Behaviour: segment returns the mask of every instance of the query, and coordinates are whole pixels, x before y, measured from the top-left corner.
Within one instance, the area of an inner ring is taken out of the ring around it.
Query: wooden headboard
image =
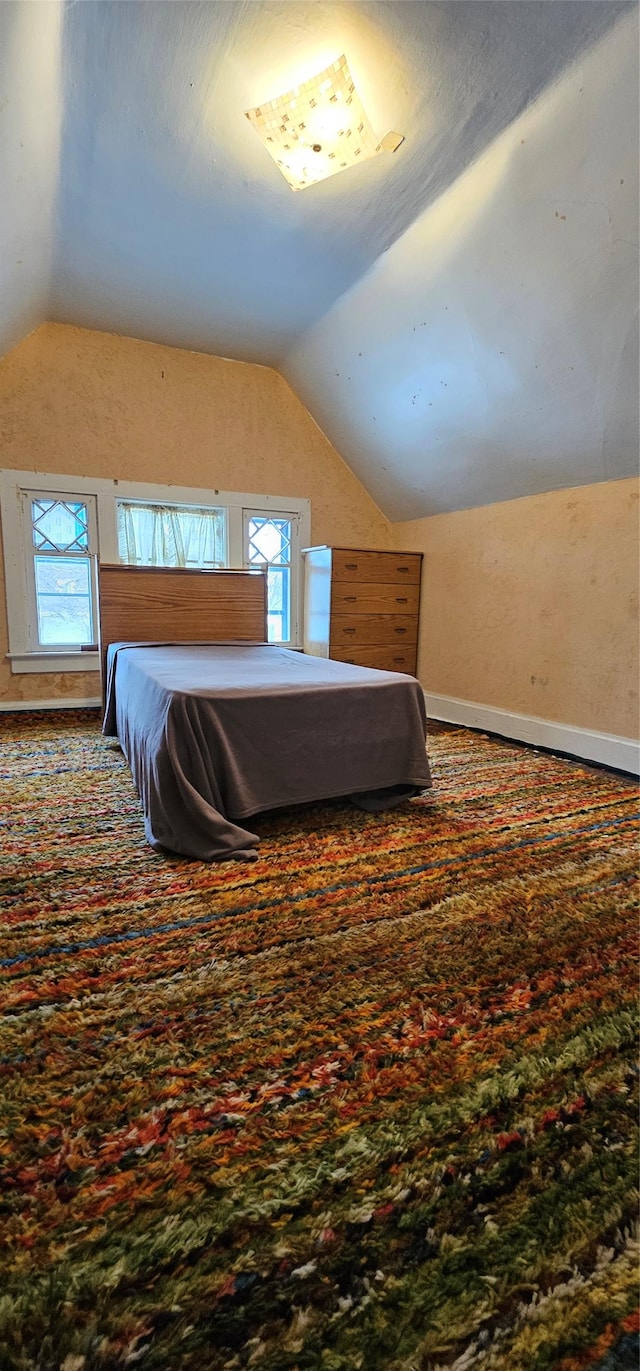
[[[266,604],[267,598],[266,574],[263,570],[247,571],[223,570],[207,571],[182,569],[103,564],[98,565],[100,645],[103,676],[107,648],[111,642],[126,641],[213,642],[218,641],[267,642]]]

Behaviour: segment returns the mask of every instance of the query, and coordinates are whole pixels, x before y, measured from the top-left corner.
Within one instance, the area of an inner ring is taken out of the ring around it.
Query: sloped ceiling
[[[634,16],[625,19],[502,134],[414,223],[362,279],[309,332],[287,360],[284,374],[390,519],[407,519],[636,474],[638,467],[638,216],[637,50]]]
[[[533,363],[508,342],[514,404],[503,406],[504,372],[476,359],[495,345],[472,301],[501,285],[495,312],[507,311],[511,278],[526,261],[530,294],[535,295],[536,214],[554,192],[553,177],[571,178],[583,145],[571,134],[564,165],[554,172],[556,143],[543,117],[539,126],[552,184],[540,172],[540,157],[513,184],[516,198],[533,206],[524,237],[509,197],[510,176],[495,174],[497,150],[522,119],[557,99],[557,86],[626,25],[627,48],[634,49],[635,8],[622,0],[313,0],[68,0],[4,0],[0,12],[3,59],[0,124],[6,231],[5,275],[0,284],[0,345],[6,348],[43,317],[272,365],[282,369],[391,518],[527,493],[534,483],[602,479],[606,465],[579,461],[586,424],[573,428],[579,403],[573,399],[561,433],[549,412],[530,451],[522,439],[527,414],[539,413]],[[242,113],[304,78],[344,51],[377,134],[396,128],[406,136],[402,147],[303,192],[292,194]],[[435,277],[414,265],[433,253],[442,204],[466,185],[458,210],[467,225],[451,254],[434,253],[442,267],[441,288],[458,311],[465,343],[434,328],[414,343],[413,328],[434,317]],[[414,396],[444,347],[448,378],[467,418],[438,432],[416,421]],[[611,277],[598,276],[597,288],[583,281],[589,336],[615,334],[622,316],[606,302]],[[610,188],[599,180],[619,134],[613,112],[580,193],[610,211]],[[557,294],[552,283],[564,264],[547,251],[539,260],[541,335]],[[582,233],[579,260],[593,263],[602,247],[602,217],[595,213]],[[622,253],[610,264],[618,291],[632,300],[631,266]],[[597,376],[604,412],[628,381],[621,362],[613,392],[607,374]],[[584,327],[580,308],[564,314],[552,344],[557,354],[571,325]],[[494,421],[478,435],[473,400],[479,387]],[[421,320],[394,308],[413,288],[419,293]],[[370,347],[359,390],[350,380],[366,333]],[[603,109],[619,81],[615,69],[597,88]],[[490,186],[473,183],[474,165],[488,156]],[[508,422],[520,414],[514,479]],[[600,353],[579,373],[584,389],[597,371]],[[522,311],[513,300],[509,335],[515,340]],[[562,386],[554,379],[552,409],[563,407]],[[382,430],[371,404],[374,392],[385,415]],[[628,245],[634,238],[631,211],[623,215]],[[502,226],[507,263],[497,261]]]
[[[0,356],[19,341],[49,316],[52,258],[54,246],[62,116],[61,43],[63,10],[56,0],[49,4],[35,2],[31,4],[0,4]]]

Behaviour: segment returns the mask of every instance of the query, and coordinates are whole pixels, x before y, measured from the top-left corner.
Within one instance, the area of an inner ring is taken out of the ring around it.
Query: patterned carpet
[[[636,1123],[634,1050],[637,1003],[637,795],[631,782],[461,730],[436,731],[430,741],[435,790],[391,813],[370,815],[338,802],[259,818],[260,860],[213,866],[160,856],[146,846],[131,778],[117,746],[100,736],[97,715],[0,715],[1,922],[0,1115],[0,1366],[3,1371],[223,1371],[436,1371],[616,1371],[637,1366]]]

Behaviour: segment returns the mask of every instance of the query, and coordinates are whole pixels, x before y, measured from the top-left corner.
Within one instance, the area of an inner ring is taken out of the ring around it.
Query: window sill
[[[11,663],[12,674],[100,671],[100,656],[98,651],[71,651],[69,652],[42,652],[8,653],[7,656]]]

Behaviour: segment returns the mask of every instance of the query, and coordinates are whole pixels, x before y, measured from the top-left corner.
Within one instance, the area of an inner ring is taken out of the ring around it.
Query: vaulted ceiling
[[[637,9],[623,0],[258,0],[6,0],[0,7],[1,246],[0,345],[4,351],[45,317],[279,367],[390,518],[403,518],[626,474],[637,468]],[[242,115],[345,52],[374,129],[405,134],[403,146],[294,195]]]

